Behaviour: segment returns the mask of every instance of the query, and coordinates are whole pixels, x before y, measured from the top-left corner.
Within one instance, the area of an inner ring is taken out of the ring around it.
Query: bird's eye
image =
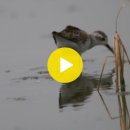
[[[103,37],[100,39],[103,41],[105,41],[105,38]]]

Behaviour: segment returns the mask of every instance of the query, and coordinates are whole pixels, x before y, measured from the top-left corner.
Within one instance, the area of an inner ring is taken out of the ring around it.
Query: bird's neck
[[[94,36],[92,35],[90,35],[91,46],[93,47],[97,45],[99,45],[96,40]]]

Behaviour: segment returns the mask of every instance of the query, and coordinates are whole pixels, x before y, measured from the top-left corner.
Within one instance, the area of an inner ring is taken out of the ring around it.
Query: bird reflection
[[[86,99],[88,99],[95,89],[96,89],[99,82],[99,77],[101,76],[97,75],[93,75],[83,74],[82,72],[82,74],[79,78],[72,82],[71,83],[63,84],[61,86],[59,94],[59,108],[63,108],[69,106],[76,107],[85,105],[83,104],[89,100]],[[111,73],[107,73],[109,74],[104,74],[102,77],[101,88],[104,89],[110,89],[112,84],[113,84],[112,78],[113,74]]]

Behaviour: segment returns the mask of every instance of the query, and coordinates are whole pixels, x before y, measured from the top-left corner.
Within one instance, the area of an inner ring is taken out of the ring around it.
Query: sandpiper
[[[87,50],[88,50],[97,45],[102,45],[106,46],[113,54],[113,50],[108,43],[108,38],[106,34],[102,31],[95,31],[91,34],[89,34],[86,32],[76,27],[72,26],[67,26],[65,29],[60,32],[53,31],[52,33],[55,43],[56,44],[58,48],[64,47],[68,47],[73,49],[80,53],[81,54]]]

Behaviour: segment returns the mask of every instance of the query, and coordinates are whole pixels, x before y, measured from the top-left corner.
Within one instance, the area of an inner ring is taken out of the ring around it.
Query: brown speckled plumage
[[[70,40],[77,43],[84,43],[88,38],[88,34],[84,31],[76,27],[72,26],[67,26],[65,29],[60,32],[53,32],[53,35],[57,34],[62,37],[66,39]]]

